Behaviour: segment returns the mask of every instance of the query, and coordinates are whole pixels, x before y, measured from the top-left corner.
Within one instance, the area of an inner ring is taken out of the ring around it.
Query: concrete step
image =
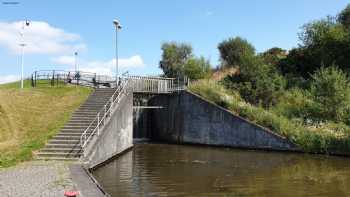
[[[84,112],[85,113],[86,112],[97,113],[102,110],[100,109],[78,109],[73,112],[75,113]]]
[[[78,158],[83,154],[81,153],[73,153],[57,152],[59,153],[53,152],[38,152],[37,155],[39,157],[46,157],[48,158],[55,157],[72,158]]]
[[[50,160],[65,161],[77,161],[80,159],[77,157],[66,158],[64,157],[50,157],[36,156],[35,159],[38,160]]]
[[[48,142],[54,144],[68,144],[75,145],[79,145],[79,142],[81,141],[77,140],[58,140],[52,139]]]
[[[82,133],[87,129],[62,129],[61,128],[60,133]],[[91,130],[94,128],[89,129]]]
[[[46,147],[39,152],[42,152],[44,153],[49,152],[64,153],[82,153],[82,149],[80,148],[73,148],[75,149],[69,148],[46,148]]]
[[[87,125],[80,126],[78,125],[73,125],[75,126],[71,125],[66,125],[61,129],[80,129],[84,130],[89,126]]]
[[[64,133],[60,133],[55,136],[56,137],[64,137],[68,136],[75,137],[79,137],[83,134],[81,133],[73,133],[75,132],[71,133],[65,132]]]
[[[55,140],[80,140],[80,136],[57,136],[57,135],[51,139]]]
[[[80,144],[76,145],[72,144],[62,144],[52,143],[48,142],[50,143],[46,144],[45,148],[68,148],[72,149],[77,148],[81,148]]]
[[[97,116],[97,112],[96,114],[75,114],[70,118],[74,120],[86,119],[90,119],[94,120]],[[100,117],[104,116],[103,115],[103,113],[100,113]]]
[[[92,116],[97,114],[99,112],[95,111],[75,111],[75,113],[74,111],[72,115],[74,115],[72,116],[77,115],[83,116],[86,115],[91,115]]]
[[[81,124],[86,123],[90,124],[94,119],[74,119],[72,120],[73,119],[69,120],[67,124],[71,124],[72,123],[74,124],[83,123]]]
[[[64,126],[86,126],[87,127],[88,126],[93,122],[92,126],[93,125],[97,125],[97,121],[88,121],[86,122],[69,122]]]

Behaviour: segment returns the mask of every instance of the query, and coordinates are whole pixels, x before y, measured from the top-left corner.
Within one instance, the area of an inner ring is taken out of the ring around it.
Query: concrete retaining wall
[[[170,95],[161,95],[154,97],[149,101],[149,105],[163,106],[166,108],[153,110],[148,112],[148,116],[150,119],[151,132],[149,137],[155,140],[176,143],[185,143],[222,146],[261,149],[284,150],[298,150],[298,148],[283,137],[276,134],[265,128],[261,127],[242,118],[192,93],[183,90],[182,92]]]
[[[127,95],[123,96],[118,106],[112,114],[109,122],[105,126],[99,137],[96,140],[96,142],[91,142],[92,146],[89,148],[90,152],[88,155],[89,164],[89,168],[93,168],[98,165],[110,159],[128,149],[133,146],[133,93],[127,93]]]

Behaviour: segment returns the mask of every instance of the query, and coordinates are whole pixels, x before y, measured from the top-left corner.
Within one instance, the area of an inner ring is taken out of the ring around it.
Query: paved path
[[[40,196],[47,197],[63,197],[64,191],[70,190],[76,187],[75,186],[70,178],[69,165],[73,162],[51,161],[33,161],[20,164],[14,167],[4,169],[0,169],[0,193],[1,197],[36,197]]]

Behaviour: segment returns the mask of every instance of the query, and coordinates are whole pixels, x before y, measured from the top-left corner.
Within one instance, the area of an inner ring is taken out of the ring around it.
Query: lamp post
[[[74,58],[75,63],[74,61],[75,68],[75,72],[76,74],[78,70],[77,65],[77,60],[78,52],[75,52],[74,54],[75,60]]]
[[[24,48],[26,45],[24,41],[24,29],[25,27],[30,25],[30,23],[27,19],[26,21],[23,21],[21,30],[20,34],[21,38],[21,43],[19,44],[21,47],[21,89],[23,89],[24,85],[23,78],[24,78],[23,74],[24,76]]]
[[[116,65],[116,87],[118,84],[118,31],[123,27],[121,26],[119,21],[115,19],[114,21],[113,19],[113,24],[115,25],[116,31],[116,35],[115,33],[116,39],[115,53]]]

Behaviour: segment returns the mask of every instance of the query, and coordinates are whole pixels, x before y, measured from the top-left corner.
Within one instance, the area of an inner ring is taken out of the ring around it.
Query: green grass
[[[0,167],[6,167],[11,166],[23,161],[30,160],[33,152],[38,150],[44,146],[48,139],[55,135],[59,130],[69,119],[72,113],[88,96],[92,90],[88,88],[77,86],[64,86],[52,87],[48,86],[31,88],[30,81],[25,81],[25,88],[21,90],[19,82],[4,84],[0,85]]]
[[[202,80],[192,84],[191,85],[189,90],[227,109],[238,115],[243,117],[264,127],[268,128],[277,133],[284,136],[307,152],[316,153],[327,153],[350,154],[350,127],[344,124],[326,123],[319,125],[305,125],[302,120],[288,118],[276,112],[276,110],[267,110],[261,107],[254,106],[247,103],[241,98],[237,92],[228,90],[212,80]]]

